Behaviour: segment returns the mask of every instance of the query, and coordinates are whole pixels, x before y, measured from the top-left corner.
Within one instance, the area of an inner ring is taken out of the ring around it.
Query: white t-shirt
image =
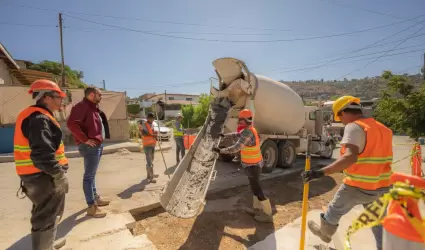
[[[357,146],[359,149],[359,153],[363,152],[366,142],[366,132],[360,126],[355,123],[350,123],[345,126],[344,133],[344,135],[340,143],[341,145],[346,144],[351,144]]]

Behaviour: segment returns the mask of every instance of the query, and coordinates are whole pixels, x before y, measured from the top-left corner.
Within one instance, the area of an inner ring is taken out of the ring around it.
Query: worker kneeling
[[[260,185],[260,175],[262,171],[263,162],[263,158],[261,153],[259,136],[256,130],[252,125],[252,111],[245,109],[239,113],[239,125],[246,127],[239,133],[222,134],[219,136],[228,137],[237,137],[238,141],[235,145],[221,149],[216,147],[212,150],[221,154],[233,154],[240,151],[241,155],[241,163],[244,168],[254,195],[253,198],[253,209],[245,209],[248,213],[254,216],[254,219],[260,222],[273,222],[271,205],[269,199],[266,198]]]
[[[308,226],[312,233],[319,237],[325,242],[329,243],[333,235],[337,229],[340,218],[347,213],[355,206],[360,204],[365,207],[374,201],[379,197],[388,192],[390,184],[390,177],[392,173],[391,167],[393,154],[392,149],[392,131],[382,124],[371,118],[364,118],[360,104],[360,99],[350,96],[343,96],[335,101],[332,108],[333,110],[335,121],[340,121],[345,125],[344,134],[341,143],[341,157],[331,164],[319,170],[311,170],[302,172],[302,178],[305,183],[323,176],[343,171],[345,176],[343,183],[337,192],[334,198],[329,205],[325,214],[321,214],[321,224],[320,226],[312,221],[308,221]],[[375,237],[378,250],[382,250],[382,226],[372,227],[372,231]]]

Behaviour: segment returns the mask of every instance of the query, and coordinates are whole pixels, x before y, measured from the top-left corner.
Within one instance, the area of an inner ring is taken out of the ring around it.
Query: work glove
[[[220,148],[216,147],[214,147],[213,146],[212,151],[216,153],[220,153]]]
[[[224,137],[225,136],[224,133],[219,133],[219,135],[218,133],[219,137]]]
[[[310,182],[311,180],[318,179],[324,176],[324,172],[321,170],[307,170],[309,171],[304,171],[301,173],[301,177],[303,182],[306,183]]]
[[[69,189],[69,185],[68,180],[64,172],[59,172],[59,173],[52,176],[53,178],[54,185],[56,190],[60,192],[68,193]]]

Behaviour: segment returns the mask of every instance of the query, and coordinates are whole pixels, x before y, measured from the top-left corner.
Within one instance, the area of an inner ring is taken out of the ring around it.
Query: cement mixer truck
[[[322,110],[315,106],[305,106],[300,96],[287,85],[269,78],[251,73],[243,61],[232,58],[221,58],[212,62],[218,77],[218,86],[211,85],[211,94],[215,97],[225,98],[231,101],[232,107],[229,111],[224,130],[226,132],[236,132],[238,115],[240,109],[249,108],[254,112],[254,125],[259,133],[262,153],[264,160],[263,172],[271,172],[276,166],[291,167],[295,160],[297,154],[307,152],[307,135],[311,134],[313,139],[311,152],[324,158],[331,158],[336,143],[325,129]],[[223,140],[220,146],[225,147],[232,145],[235,141]],[[221,155],[220,160],[229,161],[235,156]]]

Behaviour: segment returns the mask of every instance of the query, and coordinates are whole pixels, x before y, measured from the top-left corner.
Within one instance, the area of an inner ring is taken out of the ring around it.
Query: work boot
[[[59,249],[66,245],[66,240],[65,238],[62,238],[55,240],[54,245],[54,249]]]
[[[147,178],[150,184],[151,183],[156,183],[155,177],[156,178],[158,177],[158,175],[154,175],[153,168],[148,168],[147,171]]]
[[[273,222],[272,211],[271,205],[269,199],[267,199],[263,201],[260,201],[261,208],[260,212],[256,215],[254,217],[255,220],[259,222],[268,223]]]
[[[308,221],[308,227],[313,234],[319,237],[323,241],[327,243],[330,243],[332,239],[331,240],[332,237],[335,233],[337,229],[338,225],[332,225],[327,222],[324,218],[324,213],[320,214],[321,220],[321,226],[317,225],[314,221]]]
[[[246,212],[251,215],[254,216],[260,213],[261,209],[261,204],[257,197],[257,196],[254,195],[253,198],[253,208],[247,208],[249,207],[244,208],[245,212]]]
[[[110,203],[110,201],[108,200],[103,199],[99,196],[97,195],[95,199],[96,204],[100,207],[104,206],[108,206]]]
[[[87,212],[87,216],[90,216],[94,218],[101,218],[105,217],[107,213],[99,209],[98,205],[94,204],[92,206],[88,207]]]
[[[32,245],[32,249],[43,250],[53,250],[53,246],[55,237],[55,232],[56,228],[52,228],[52,229],[45,231],[41,231],[33,232],[31,233]]]

